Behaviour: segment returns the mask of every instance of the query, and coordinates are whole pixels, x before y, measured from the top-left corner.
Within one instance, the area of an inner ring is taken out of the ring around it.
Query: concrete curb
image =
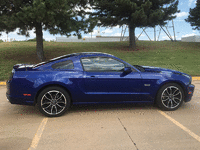
[[[192,79],[193,81],[200,80],[200,77],[192,77]],[[0,87],[2,85],[6,85],[6,82],[0,82]]]

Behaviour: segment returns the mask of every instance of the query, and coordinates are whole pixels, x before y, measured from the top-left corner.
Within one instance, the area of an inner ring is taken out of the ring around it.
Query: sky
[[[196,3],[196,0],[179,0],[179,3],[178,8],[181,12],[176,14],[177,18],[173,20],[175,29],[176,40],[181,40],[181,37],[183,37],[195,35],[200,35],[200,31],[196,30],[193,30],[189,23],[187,23],[184,19],[188,18],[190,8],[194,8]],[[13,31],[15,32],[10,32],[7,37],[7,34],[3,32],[1,37],[0,38],[4,41],[8,39],[8,41],[13,40],[19,41],[23,40],[32,39],[36,37],[35,32],[34,34],[34,29],[30,31],[30,37],[26,38],[25,36],[19,35],[17,33],[18,30]],[[112,28],[108,28],[100,27],[100,32],[101,36],[121,36],[122,27],[117,26]],[[148,28],[145,30],[148,35],[147,35],[143,32],[141,36],[140,35],[139,40],[149,40],[148,36],[151,38],[149,39],[154,40],[154,28]],[[159,36],[159,40],[170,40],[169,38],[163,30],[160,31],[160,26],[156,26],[156,40],[158,40],[159,31],[161,36]],[[51,35],[48,31],[43,31],[43,37],[46,41],[55,40],[56,40],[56,37],[65,37],[67,36],[62,36],[59,34],[55,35]],[[91,34],[93,39],[94,38],[95,38],[99,27],[95,27],[92,33],[88,34],[82,34],[83,39],[84,38],[91,38]],[[172,25],[172,21],[169,21],[167,25],[168,26],[168,30],[174,40],[174,35]],[[142,30],[143,29],[138,28],[137,27],[135,32],[137,37],[141,34]],[[124,36],[128,36],[128,27],[125,32]]]

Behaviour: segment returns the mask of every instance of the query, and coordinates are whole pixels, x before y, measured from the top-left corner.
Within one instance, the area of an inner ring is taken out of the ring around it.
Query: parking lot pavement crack
[[[129,134],[127,130],[119,118],[118,119],[119,121],[123,127],[130,139],[136,148],[136,150],[139,150],[136,144],[133,140]]]

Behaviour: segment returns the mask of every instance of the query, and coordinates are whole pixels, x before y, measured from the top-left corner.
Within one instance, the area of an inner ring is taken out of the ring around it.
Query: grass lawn
[[[137,50],[135,51],[129,50],[128,46],[129,42],[101,42],[93,43],[95,42],[87,43],[76,43],[44,42],[44,52],[46,60],[63,55],[71,53],[82,52],[103,52],[112,54],[126,61],[131,64],[139,65],[152,66],[167,68],[180,71],[188,74],[194,76],[200,75],[200,43],[175,42],[167,41],[154,42],[148,41],[137,41]],[[41,62],[37,60],[36,51],[36,42],[0,42],[0,81],[4,81],[7,80],[14,64],[21,63],[35,64]]]

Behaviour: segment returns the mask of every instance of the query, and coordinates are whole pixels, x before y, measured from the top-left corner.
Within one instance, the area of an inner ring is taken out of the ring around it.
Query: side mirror
[[[125,73],[129,73],[133,71],[132,70],[131,67],[125,67],[124,70]]]

